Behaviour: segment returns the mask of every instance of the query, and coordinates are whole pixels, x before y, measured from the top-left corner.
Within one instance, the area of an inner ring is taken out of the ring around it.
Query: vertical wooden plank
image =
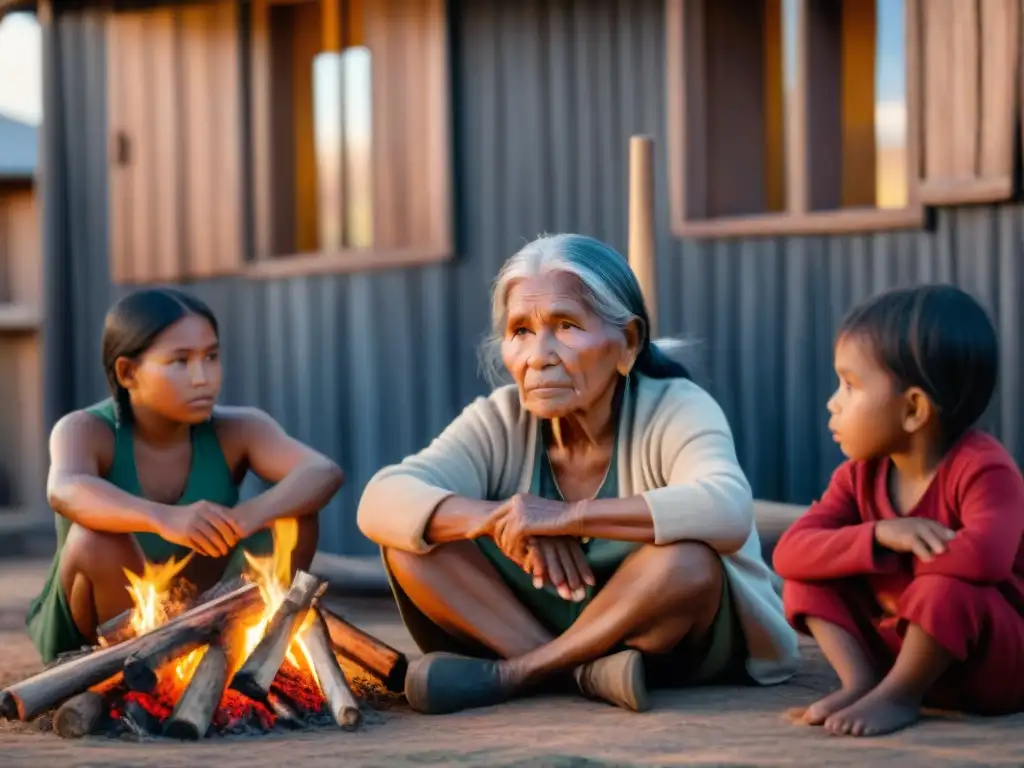
[[[684,42],[684,35],[688,26],[687,7],[683,0],[666,0],[665,28],[666,86],[666,101],[668,140],[667,153],[669,169],[668,175],[671,216],[674,227],[679,227],[691,216],[701,214],[692,210],[694,204],[687,186],[688,172],[693,173],[690,166],[700,159],[685,150],[689,142],[700,139],[692,136],[692,131],[700,126],[700,119],[698,115],[693,116],[694,127],[689,126],[686,117],[690,100],[700,101],[700,96],[687,89],[684,75],[690,70],[685,64],[687,57],[696,64],[700,59]],[[699,8],[700,2],[690,3],[690,9]],[[699,86],[699,78],[693,77],[694,84]]]
[[[215,273],[228,274],[235,272],[244,262],[244,225],[245,217],[242,196],[243,159],[242,94],[240,35],[238,4],[230,0],[222,0],[212,9],[212,33],[208,36],[214,49],[210,58],[212,87],[214,101],[210,110],[214,120],[210,128],[215,162],[211,164],[216,204],[213,208],[215,219],[213,223]]]
[[[876,97],[875,80],[877,53],[876,39],[878,18],[875,2],[843,2],[841,18],[842,29],[841,64],[842,159],[841,202],[844,207],[871,207],[876,205],[876,192],[877,154],[875,124]]]
[[[979,175],[983,178],[1008,178],[1012,175],[1014,149],[1013,144],[1015,122],[1017,113],[1020,52],[1019,47],[1021,5],[1020,0],[980,0],[981,69],[980,84],[981,89],[980,110]]]
[[[125,14],[121,22],[119,32],[120,53],[119,61],[124,79],[123,101],[125,134],[129,142],[130,179],[128,192],[132,201],[127,222],[126,259],[130,264],[130,281],[137,282],[148,280],[153,273],[150,258],[153,254],[152,239],[153,220],[156,214],[153,188],[157,182],[154,176],[152,140],[153,132],[147,108],[151,93],[151,84],[145,79],[149,70],[147,52],[147,26],[143,13]]]
[[[20,503],[26,507],[35,510],[45,510],[45,476],[47,464],[46,432],[43,420],[43,385],[39,335],[13,341],[17,362],[16,378],[18,395],[19,431],[17,438],[18,461],[20,465],[18,476],[20,487],[18,493]]]
[[[808,134],[808,78],[809,47],[808,43],[809,11],[807,0],[792,0],[795,7],[791,30],[785,12],[782,17],[784,48],[791,43],[794,49],[784,55],[793,58],[792,65],[787,58],[783,63],[784,90],[786,94],[785,118],[786,156],[785,170],[786,178],[786,210],[793,215],[805,214],[810,208]],[[793,72],[792,82],[789,82],[789,67]]]
[[[124,46],[125,29],[124,16],[110,13],[107,17],[107,100],[109,135],[107,140],[109,179],[109,209],[110,269],[112,279],[116,284],[132,280],[131,243],[131,215],[132,211],[131,188],[132,169],[129,156],[123,154],[130,151],[130,127],[126,112],[126,82]]]
[[[405,119],[405,153],[406,162],[402,187],[409,191],[401,245],[422,245],[430,242],[430,197],[433,191],[428,173],[427,156],[430,149],[429,122],[426,118],[433,94],[428,91],[430,83],[428,78],[430,35],[428,24],[429,0],[401,0],[401,11],[398,15],[401,31],[398,36],[403,54],[401,67],[404,72],[402,81],[408,85],[401,107],[406,115],[423,115],[426,125],[418,125],[415,119]]]
[[[800,150],[807,156],[807,188],[809,209],[813,211],[838,209],[842,206],[844,149],[843,78],[843,10],[846,4],[831,0],[825,2],[803,1],[806,17],[805,100],[807,140]]]
[[[147,84],[150,105],[146,115],[147,136],[153,137],[147,153],[148,173],[144,176],[153,201],[150,244],[154,251],[147,279],[165,282],[177,279],[182,270],[181,184],[182,180],[181,143],[178,119],[178,57],[175,12],[169,8],[144,13],[146,34],[143,55],[152,80]]]
[[[454,248],[452,212],[453,207],[451,178],[454,172],[452,164],[450,112],[452,83],[449,78],[449,54],[447,4],[446,0],[426,0],[423,20],[424,60],[422,67],[426,80],[424,91],[426,95],[425,118],[425,156],[427,183],[427,212],[426,241],[430,246],[446,251]]]
[[[398,29],[394,26],[398,0],[381,0],[365,8],[367,42],[371,52],[372,110],[373,225],[374,247],[389,248],[399,246],[397,223],[401,218],[402,208],[400,202],[403,192],[399,182],[400,158],[403,158],[401,126],[395,108],[403,93],[401,58],[398,49],[403,41],[396,39]]]
[[[954,64],[949,82],[945,85],[950,89],[952,111],[945,118],[951,122],[952,173],[956,177],[971,178],[977,175],[980,109],[979,105],[979,84],[981,49],[979,35],[979,13],[978,0],[953,0],[952,13],[951,47],[947,54]]]
[[[43,304],[42,236],[37,195],[37,188],[17,191],[0,197],[0,269],[7,281],[5,293],[7,300],[41,309]],[[3,254],[6,247],[6,262],[5,269]]]
[[[313,63],[320,46],[320,7],[315,3],[300,3],[289,7],[293,20],[291,44],[291,89],[292,99],[288,104],[276,103],[276,109],[288,109],[292,113],[294,142],[293,149],[294,165],[292,178],[286,181],[294,191],[293,214],[296,225],[295,232],[294,253],[319,251],[319,212],[314,131]]]
[[[13,301],[12,277],[13,262],[16,257],[11,242],[9,218],[10,218],[9,210],[10,204],[8,195],[0,190],[0,303],[7,303]]]
[[[216,102],[222,98],[211,85],[211,17],[214,11],[209,5],[184,6],[179,10],[182,40],[182,106],[185,152],[182,163],[188,168],[185,177],[185,223],[188,274],[196,279],[213,275],[216,260],[215,233],[209,225],[210,216],[217,202],[214,193],[214,155],[212,143],[212,130],[214,126],[212,111]]]
[[[786,107],[785,90],[785,44],[783,10],[783,0],[765,0],[764,35],[765,62],[763,83],[764,101],[765,167],[765,189],[766,209],[770,211],[784,211],[786,207],[785,188],[785,111]]]
[[[953,175],[952,150],[953,137],[952,130],[954,101],[952,97],[951,80],[955,62],[952,55],[952,25],[954,17],[954,5],[962,0],[929,0],[922,4],[924,62],[924,177],[929,180],[947,178]]]
[[[258,260],[271,258],[273,250],[272,187],[271,88],[271,64],[269,7],[266,0],[254,0],[251,5],[251,26],[249,38],[250,54],[249,68],[250,86],[250,123],[252,150],[252,172],[253,238],[254,258]]]

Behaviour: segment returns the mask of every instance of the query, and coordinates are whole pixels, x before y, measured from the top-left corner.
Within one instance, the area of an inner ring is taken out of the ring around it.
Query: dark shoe
[[[405,682],[405,695],[412,709],[425,714],[447,714],[465,709],[490,706],[505,702],[510,697],[500,679],[497,662],[493,661],[434,651],[410,663]]]
[[[642,655],[637,650],[626,650],[577,667],[574,674],[579,689],[585,696],[606,701],[622,708],[637,712],[643,712],[650,708],[648,692],[646,687]]]

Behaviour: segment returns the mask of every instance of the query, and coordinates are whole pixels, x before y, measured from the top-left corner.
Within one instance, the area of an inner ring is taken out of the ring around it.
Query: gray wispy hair
[[[633,319],[641,321],[641,349],[634,370],[654,378],[689,378],[689,371],[676,359],[687,343],[674,339],[662,339],[652,343],[649,337],[650,320],[639,283],[625,258],[613,248],[592,237],[567,233],[541,236],[529,243],[508,259],[499,272],[492,289],[490,333],[480,347],[480,368],[487,381],[495,387],[509,379],[500,354],[507,321],[507,299],[512,284],[520,279],[553,272],[564,272],[577,278],[582,288],[581,301],[613,328],[625,329]]]

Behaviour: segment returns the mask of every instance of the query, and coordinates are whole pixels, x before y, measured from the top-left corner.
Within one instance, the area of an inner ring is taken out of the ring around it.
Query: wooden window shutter
[[[229,1],[209,5],[110,14],[108,18],[108,102],[110,133],[110,246],[112,278],[119,283],[169,282],[205,277],[236,270],[243,262],[241,179],[241,106],[239,30],[236,5]]]
[[[932,205],[1006,200],[1013,192],[1014,137],[1019,106],[1020,30],[1021,0],[925,0],[921,3],[922,55],[921,63],[923,111],[920,198]]]
[[[374,247],[384,249],[424,248],[448,251],[451,247],[448,95],[447,26],[445,0],[387,0],[364,3],[366,32],[372,56],[373,120]]]

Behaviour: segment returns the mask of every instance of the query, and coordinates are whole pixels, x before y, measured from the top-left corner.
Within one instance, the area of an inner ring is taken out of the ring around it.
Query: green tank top
[[[89,643],[77,628],[59,580],[60,565],[64,547],[72,523],[61,515],[55,515],[57,546],[48,577],[39,596],[31,603],[26,619],[27,631],[45,663],[51,662],[61,653],[75,650]],[[222,451],[212,422],[205,422],[191,429],[192,463],[185,490],[176,504],[187,505],[203,499],[228,507],[234,507],[239,499],[239,490]],[[115,434],[115,450],[111,465],[104,479],[127,493],[142,498],[143,494],[136,468],[133,437],[130,425],[120,424],[116,417],[113,401],[108,399],[85,410],[106,422]],[[172,556],[182,559],[190,550],[151,533],[139,533],[135,536],[146,559],[151,562],[164,562]],[[225,569],[225,577],[240,573],[244,565],[243,548],[260,556],[272,551],[272,537],[269,530],[262,530],[248,538],[237,547]]]
[[[191,431],[192,451],[192,463],[185,489],[176,505],[188,505],[204,499],[227,507],[234,507],[239,501],[239,490],[222,450],[212,421],[207,421],[193,427]],[[87,412],[101,419],[109,425],[115,434],[115,448],[112,463],[104,479],[123,491],[140,498],[144,496],[137,472],[131,425],[120,423],[117,419],[113,400],[109,398],[86,409]],[[189,550],[165,540],[153,533],[137,533],[136,537],[147,559],[152,562],[164,562],[173,555],[181,557]],[[57,542],[57,559],[59,557],[71,523],[67,518],[56,514]]]

